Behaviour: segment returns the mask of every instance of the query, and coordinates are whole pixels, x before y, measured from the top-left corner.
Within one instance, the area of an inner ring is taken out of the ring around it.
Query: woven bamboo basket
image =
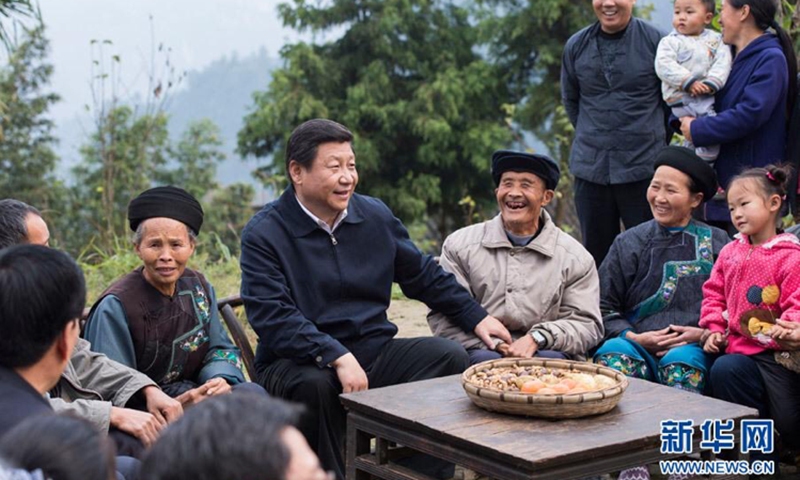
[[[533,358],[528,359],[511,358],[486,361],[472,366],[462,374],[462,385],[471,400],[478,406],[487,410],[518,415],[556,419],[584,417],[608,412],[616,406],[628,386],[628,380],[623,374],[610,368],[590,363],[564,360]],[[616,386],[583,393],[565,394],[533,394],[517,392],[509,392],[497,389],[481,387],[469,381],[472,375],[478,372],[500,367],[509,367],[514,368],[518,366],[527,367],[534,366],[565,370],[595,375],[598,374],[610,377],[616,381]]]

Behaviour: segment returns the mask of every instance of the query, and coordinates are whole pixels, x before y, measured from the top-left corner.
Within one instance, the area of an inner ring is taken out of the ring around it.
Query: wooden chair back
[[[254,353],[244,328],[237,317],[234,309],[243,306],[243,302],[239,294],[226,297],[218,300],[218,306],[220,314],[227,327],[236,346],[240,349],[243,361],[249,377],[252,381],[256,381],[256,372],[254,366]]]

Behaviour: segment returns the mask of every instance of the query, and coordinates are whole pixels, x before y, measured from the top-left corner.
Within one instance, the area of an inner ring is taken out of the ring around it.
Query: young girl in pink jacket
[[[763,168],[751,168],[734,177],[728,186],[727,199],[732,222],[739,232],[733,241],[723,248],[707,282],[703,286],[703,299],[699,326],[708,330],[701,341],[706,352],[727,354],[717,359],[711,371],[712,390],[715,397],[760,409],[761,417],[773,419],[784,443],[793,448],[800,447],[800,374],[792,360],[794,355],[784,351],[779,339],[789,332],[780,322],[800,322],[800,241],[794,235],[777,231],[777,222],[785,200],[790,168],[771,166]]]
[[[718,353],[724,346],[726,353],[753,355],[769,350],[781,350],[780,346],[773,338],[785,329],[775,323],[777,319],[800,322],[800,241],[793,234],[777,232],[777,221],[785,196],[789,170],[769,165],[767,168],[753,168],[745,171],[733,179],[729,185],[727,198],[732,222],[739,232],[734,241],[723,248],[708,281],[704,284],[700,326],[711,331],[704,343],[705,352]]]

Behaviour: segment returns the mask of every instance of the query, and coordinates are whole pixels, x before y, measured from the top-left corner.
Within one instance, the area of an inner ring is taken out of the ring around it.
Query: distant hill
[[[227,56],[213,62],[201,70],[189,71],[167,103],[167,113],[170,117],[169,130],[172,137],[177,139],[191,122],[205,118],[211,119],[220,129],[226,159],[218,168],[218,179],[223,185],[238,182],[256,183],[250,174],[258,165],[271,160],[265,159],[245,161],[235,152],[237,133],[242,126],[244,116],[253,106],[252,94],[256,91],[265,90],[269,85],[272,70],[278,65],[278,61],[268,56],[266,50],[247,57]],[[86,140],[93,127],[92,119],[84,112],[69,119],[56,119],[56,136],[61,140],[56,151],[61,159],[58,170],[60,176],[68,179],[72,167],[80,162],[79,148]]]
[[[167,112],[170,117],[169,130],[174,138],[186,129],[189,123],[204,118],[210,119],[220,128],[223,142],[223,150],[227,158],[218,168],[218,178],[221,183],[226,184],[244,181],[249,183],[253,182],[250,172],[268,159],[245,161],[235,152],[237,134],[243,124],[243,118],[253,106],[252,92],[265,90],[269,84],[272,70],[278,65],[278,61],[268,56],[266,50],[262,49],[258,54],[242,58],[236,56],[226,57],[215,61],[200,71],[189,71],[184,81],[184,85],[170,100]]]
[[[169,129],[174,139],[184,131],[190,122],[208,117],[220,128],[226,160],[218,167],[218,179],[223,185],[241,181],[256,184],[251,175],[252,170],[272,159],[244,160],[235,152],[237,134],[242,126],[244,117],[253,107],[252,92],[266,90],[271,79],[271,72],[280,65],[280,61],[270,57],[264,48],[257,53],[244,58],[236,55],[222,57],[200,70],[190,70],[168,103],[167,112],[170,116]],[[62,160],[58,170],[62,176],[67,177],[71,167],[79,162],[78,148],[84,142],[92,126],[91,120],[85,114],[77,115],[71,120],[56,119],[57,125],[56,136],[62,140],[56,151]],[[650,0],[657,6],[651,14],[651,21],[665,31],[671,30],[672,2]],[[542,144],[535,139],[526,137],[526,143],[538,151],[546,150]]]

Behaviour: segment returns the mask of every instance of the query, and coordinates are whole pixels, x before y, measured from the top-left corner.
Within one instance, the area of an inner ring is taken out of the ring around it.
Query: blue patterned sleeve
[[[84,338],[90,342],[92,351],[105,354],[108,358],[137,370],[137,365],[133,341],[129,330],[127,317],[123,306],[119,298],[113,295],[107,295],[94,307],[88,320],[83,334]]]
[[[211,304],[208,329],[210,345],[210,349],[204,360],[204,364],[198,376],[198,382],[202,384],[212,378],[219,377],[223,378],[230,384],[238,384],[245,381],[242,371],[243,366],[239,349],[232,342],[221,324],[215,292],[212,286],[208,285]]]

